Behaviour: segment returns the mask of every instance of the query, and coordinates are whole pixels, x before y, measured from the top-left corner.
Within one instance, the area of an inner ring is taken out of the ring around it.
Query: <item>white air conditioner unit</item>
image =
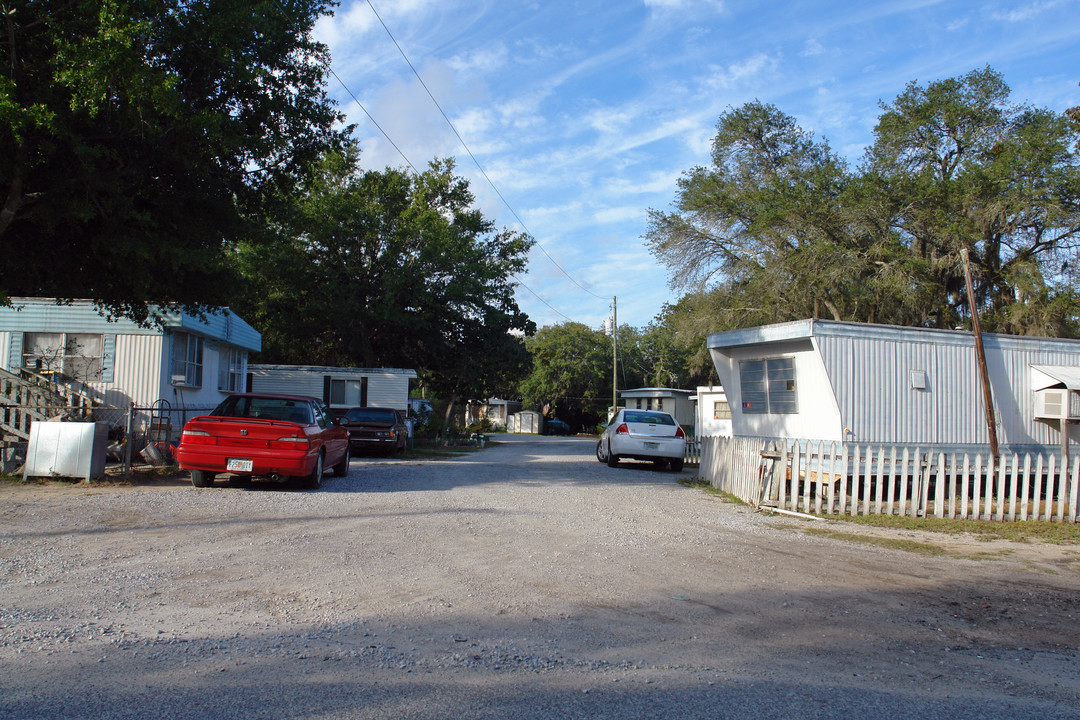
[[[1036,391],[1035,401],[1035,419],[1074,420],[1080,420],[1080,391],[1061,388],[1049,388]]]

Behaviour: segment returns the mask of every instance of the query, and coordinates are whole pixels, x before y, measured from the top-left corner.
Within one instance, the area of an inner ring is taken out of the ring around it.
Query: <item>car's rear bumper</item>
[[[681,438],[647,437],[621,435],[617,435],[610,440],[610,452],[620,458],[640,459],[642,460],[683,458],[685,453],[685,440]]]
[[[301,477],[310,475],[314,470],[318,456],[317,452],[302,452],[272,451],[268,449],[242,448],[232,448],[216,446],[202,446],[186,447],[182,442],[176,453],[178,464],[184,470],[199,470],[215,473],[242,475],[257,475],[261,476],[274,474]],[[251,471],[228,470],[229,459],[251,461]]]

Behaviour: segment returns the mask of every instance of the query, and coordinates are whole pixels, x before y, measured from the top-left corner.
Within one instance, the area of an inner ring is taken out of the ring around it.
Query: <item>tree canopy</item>
[[[1066,115],[1009,103],[1009,90],[999,74],[987,67],[958,78],[908,86],[892,103],[883,104],[873,143],[860,167],[853,170],[789,116],[770,105],[754,101],[722,115],[718,123],[710,166],[693,168],[680,179],[674,212],[651,211],[647,238],[653,254],[671,269],[673,285],[691,291],[698,307],[708,307],[717,329],[812,317],[952,328],[969,317],[959,253],[964,246],[971,250],[976,278],[978,310],[988,331],[1074,336],[1080,304],[1071,283],[1080,229],[1080,166],[1076,152],[1077,128]]]
[[[112,312],[146,319],[146,302],[180,304],[192,308],[227,303],[232,285],[230,243],[250,230],[247,219],[264,207],[267,187],[289,188],[301,168],[344,136],[338,114],[324,92],[328,51],[310,37],[314,21],[331,9],[331,0],[32,0],[2,0],[3,31],[0,35],[0,222],[0,302],[14,294],[93,299]]]
[[[417,368],[425,384],[445,396],[485,397],[504,388],[528,368],[522,336],[536,329],[513,299],[514,275],[524,270],[532,239],[520,233],[497,229],[473,206],[474,198],[465,179],[455,175],[452,160],[435,160],[418,176],[399,169],[363,170],[356,148],[328,154],[312,166],[307,181],[279,201],[290,209],[279,223],[265,223],[275,238],[244,243],[238,255],[245,293],[235,305],[243,317],[263,331],[263,361],[340,366]]]

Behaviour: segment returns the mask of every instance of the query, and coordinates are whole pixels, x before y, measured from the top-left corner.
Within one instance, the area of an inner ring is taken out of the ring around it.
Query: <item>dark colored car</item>
[[[228,397],[209,414],[193,418],[185,424],[176,454],[180,467],[190,472],[193,485],[204,488],[212,485],[216,474],[226,474],[244,477],[261,476],[276,479],[283,477],[301,477],[310,487],[317,488],[328,465],[336,476],[347,475],[350,458],[349,433],[333,417],[323,403],[316,399],[302,396],[258,394],[236,394]]]
[[[571,435],[571,430],[569,424],[564,421],[557,419],[547,419],[544,424],[544,431],[546,435]]]
[[[400,412],[392,408],[358,407],[347,410],[343,415],[339,413],[341,423],[348,431],[352,450],[371,450],[387,455],[392,455],[405,448],[408,438],[408,431]]]

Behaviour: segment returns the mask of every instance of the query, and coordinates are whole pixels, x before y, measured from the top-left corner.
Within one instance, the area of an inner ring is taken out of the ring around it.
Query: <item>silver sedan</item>
[[[668,463],[673,471],[678,472],[683,469],[685,448],[685,433],[672,416],[665,411],[623,409],[618,411],[601,435],[596,448],[596,458],[612,467],[618,466],[620,460],[628,458],[651,461],[660,467]]]

